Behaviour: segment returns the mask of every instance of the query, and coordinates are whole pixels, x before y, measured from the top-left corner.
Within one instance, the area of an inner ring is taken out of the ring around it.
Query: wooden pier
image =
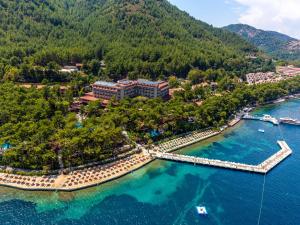
[[[260,164],[258,165],[252,165],[240,163],[226,161],[211,159],[196,157],[176,154],[159,152],[152,152],[153,155],[158,158],[173,161],[188,163],[200,165],[216,167],[235,170],[250,172],[262,174],[266,174],[279,164],[285,159],[292,154],[292,150],[289,147],[285,141],[278,141],[278,143],[281,148],[281,150],[276,153]]]

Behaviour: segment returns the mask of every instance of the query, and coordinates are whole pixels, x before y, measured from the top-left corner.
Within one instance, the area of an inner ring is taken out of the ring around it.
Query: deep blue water
[[[0,187],[0,224],[15,225],[43,224],[78,225],[94,224],[105,225],[192,225],[196,224],[241,225],[257,225],[260,206],[264,176],[250,173],[161,161],[155,162],[121,179],[104,185],[72,193],[26,192]],[[276,140],[285,139],[293,150],[293,155],[287,159],[266,176],[265,190],[260,225],[300,225],[300,127],[285,125],[277,127],[267,123],[252,121],[246,121],[222,135],[180,151],[181,154],[185,154],[257,164],[279,150]],[[295,100],[278,105],[263,108],[253,113],[258,114],[266,113],[279,117],[288,116],[300,119],[300,101]],[[206,205],[210,216],[204,218],[197,215],[195,209],[196,205]],[[265,130],[264,134],[257,132],[261,128]]]

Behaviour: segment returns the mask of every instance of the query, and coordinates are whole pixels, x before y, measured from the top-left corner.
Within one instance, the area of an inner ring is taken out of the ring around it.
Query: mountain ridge
[[[255,46],[276,58],[286,60],[295,60],[300,59],[300,40],[278,32],[274,31],[266,31],[250,26],[246,24],[232,24],[222,28],[224,29],[237,34],[244,38],[246,40],[255,45]]]
[[[244,59],[246,55],[259,52],[255,47],[236,35],[222,29],[215,28],[190,16],[165,0],[69,0],[34,0],[19,2],[0,0],[0,63],[14,67],[13,80],[16,75],[27,81],[22,69],[22,65],[49,67],[53,68],[53,64],[62,65],[79,62],[86,64],[95,64],[94,60],[105,60],[107,67],[105,71],[95,70],[94,75],[103,76],[108,76],[112,79],[118,79],[127,76],[134,79],[138,76],[144,76],[155,80],[160,75],[167,76],[171,74],[185,77],[191,68],[195,67],[205,70],[210,68],[227,70],[238,74],[242,74],[249,70],[261,69],[264,62],[264,58],[255,64]],[[12,72],[2,71],[2,77],[11,77]]]

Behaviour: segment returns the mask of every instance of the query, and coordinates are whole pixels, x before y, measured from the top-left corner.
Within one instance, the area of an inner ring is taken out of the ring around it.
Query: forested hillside
[[[268,102],[289,94],[300,93],[300,77],[278,83],[249,86],[244,83],[239,83],[232,92],[224,91],[217,95],[210,93],[203,99],[203,103],[200,107],[184,98],[190,94],[200,95],[202,88],[187,91],[166,102],[160,99],[151,99],[139,98],[123,100],[117,104],[111,104],[104,110],[98,102],[91,103],[82,110],[87,117],[79,126],[75,113],[68,112],[69,101],[67,97],[61,95],[58,88],[47,87],[41,90],[21,88],[10,83],[0,84],[0,144],[8,144],[12,147],[0,157],[0,165],[6,165],[19,168],[34,169],[43,169],[45,173],[50,169],[58,169],[58,154],[61,153],[65,167],[80,165],[93,161],[101,161],[105,159],[114,157],[119,153],[116,149],[129,141],[121,134],[125,128],[131,139],[141,144],[145,144],[171,137],[175,135],[210,127],[221,127],[227,124],[228,119],[242,108],[248,105]],[[160,131],[159,136],[150,136],[153,130]]]
[[[90,74],[117,79],[128,75],[132,78],[143,76],[154,79],[161,75],[167,76],[173,74],[184,77],[192,67],[197,67],[202,70],[211,69],[225,69],[238,75],[250,71],[263,69],[267,70],[270,65],[260,58],[253,62],[245,60],[245,56],[258,50],[236,35],[221,29],[214,28],[205,23],[196,20],[178,9],[165,0],[30,0],[22,1],[0,0],[0,78],[7,80],[39,82],[45,78],[51,81],[66,81],[68,78],[59,78],[59,74],[55,73],[61,65],[83,63],[85,71]],[[100,69],[100,60],[105,60],[106,66],[105,70]]]
[[[238,34],[262,50],[274,57],[279,59],[288,60],[300,60],[300,41],[287,35],[272,31],[266,31],[254,28],[248,25],[240,24],[233,24],[224,28],[227,30]]]

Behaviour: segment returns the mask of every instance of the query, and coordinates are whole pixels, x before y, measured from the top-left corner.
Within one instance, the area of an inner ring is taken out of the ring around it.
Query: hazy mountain
[[[256,46],[272,56],[281,59],[286,59],[291,60],[300,59],[300,41],[287,35],[272,31],[266,31],[254,28],[248,25],[240,24],[234,24],[223,28],[227,30],[238,34]]]

